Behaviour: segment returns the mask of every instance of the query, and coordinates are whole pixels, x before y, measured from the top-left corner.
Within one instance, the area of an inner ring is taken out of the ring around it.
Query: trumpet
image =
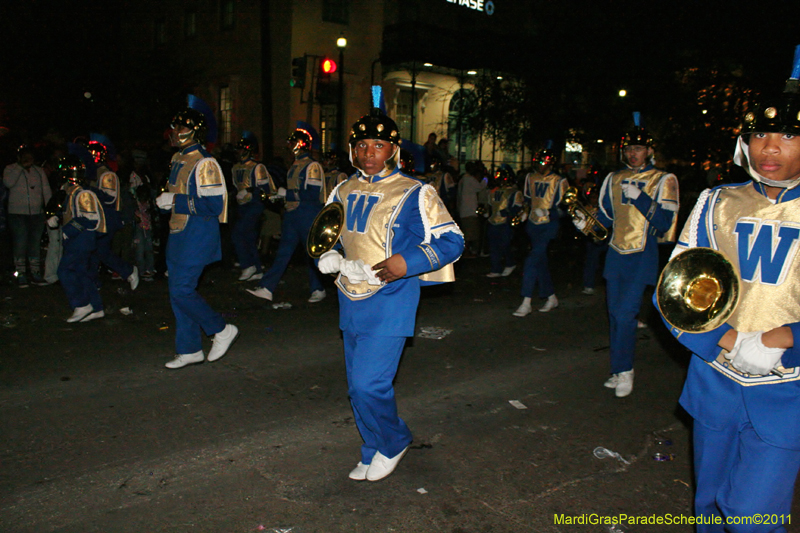
[[[562,203],[567,206],[567,210],[573,220],[582,219],[587,222],[581,232],[599,242],[606,239],[608,235],[608,231],[597,219],[589,208],[580,201],[578,189],[574,187],[570,187],[566,190]]]

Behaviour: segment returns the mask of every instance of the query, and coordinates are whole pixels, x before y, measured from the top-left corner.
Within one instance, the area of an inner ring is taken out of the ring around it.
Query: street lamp
[[[619,96],[621,97],[625,97],[627,95],[627,91],[624,89],[620,89],[618,93]]]
[[[345,144],[343,136],[345,129],[343,124],[344,118],[344,81],[343,77],[344,73],[344,51],[347,45],[347,41],[343,34],[337,39],[336,44],[339,50],[339,89],[337,115],[337,126],[338,132],[339,150],[342,150]]]

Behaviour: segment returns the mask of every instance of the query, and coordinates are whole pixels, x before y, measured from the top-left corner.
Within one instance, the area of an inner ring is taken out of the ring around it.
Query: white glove
[[[641,190],[633,183],[629,182],[621,185],[622,193],[630,199],[635,201],[641,194]]]
[[[341,264],[344,260],[341,254],[335,250],[330,250],[330,251],[323,253],[318,262],[318,269],[324,274],[334,274],[340,271]]]
[[[47,219],[47,226],[52,229],[56,229],[59,225],[59,221],[57,216],[52,216]]]
[[[763,332],[758,332],[756,335],[745,338],[742,342],[737,353],[732,362],[733,367],[740,371],[753,375],[767,375],[780,361],[785,349],[781,348],[770,348],[763,345],[762,340]]]
[[[724,357],[729,360],[733,360],[738,353],[742,342],[747,338],[755,336],[761,332],[741,332],[737,331],[737,337],[733,347],[732,347],[731,351],[724,354]]]
[[[236,198],[239,201],[243,201],[248,192],[245,188],[237,193]]]
[[[537,218],[541,218],[547,215],[547,210],[541,208],[537,208],[535,209],[534,210],[534,214],[535,214]]]
[[[365,264],[364,264],[363,260],[346,260],[342,261],[341,268],[342,275],[346,276],[350,282],[357,282],[366,281],[368,277],[364,269]]]
[[[163,210],[171,210],[174,203],[174,199],[175,193],[167,192],[162,192],[156,199],[156,203],[159,208]]]
[[[520,217],[520,223],[524,223],[528,219],[528,215],[527,211],[523,211]]]
[[[285,188],[281,187],[279,187],[277,192],[277,196],[283,198],[285,198],[287,194],[287,190]]]
[[[579,231],[583,232],[583,231],[587,224],[586,218],[583,212],[579,211],[575,211],[572,221],[574,225]]]

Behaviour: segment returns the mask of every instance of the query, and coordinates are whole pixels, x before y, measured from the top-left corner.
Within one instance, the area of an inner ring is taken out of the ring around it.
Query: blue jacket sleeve
[[[416,276],[431,271],[437,270],[459,258],[464,248],[464,237],[455,232],[446,232],[437,237],[432,237],[430,244],[420,244],[414,247],[410,247],[400,253],[406,261],[407,269],[406,277]]]
[[[637,209],[650,223],[658,232],[663,233],[670,229],[675,213],[665,209],[648,195],[643,192],[633,203]]]
[[[174,212],[180,214],[184,214],[196,216],[219,216],[222,212],[224,206],[223,195],[209,196],[200,196],[189,194],[176,194],[174,197]]]

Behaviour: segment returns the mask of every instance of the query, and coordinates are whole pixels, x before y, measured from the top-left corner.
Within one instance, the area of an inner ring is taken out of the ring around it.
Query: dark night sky
[[[739,65],[757,88],[779,88],[790,71],[794,45],[800,43],[800,20],[796,2],[770,0],[755,2],[704,0],[682,2],[589,0],[569,2],[547,0],[535,2],[537,36],[526,44],[509,28],[503,49],[510,43],[525,50],[526,63],[521,70],[532,74],[532,79],[547,79],[554,90],[588,94],[614,92],[622,85],[644,100],[658,99],[660,83],[682,66],[719,64],[729,69]],[[114,99],[120,93],[117,84],[126,65],[120,64],[115,40],[119,0],[99,1],[12,0],[4,4],[0,25],[3,82],[0,86],[0,120],[11,125],[12,131],[29,130],[31,136],[41,135],[48,125],[69,128],[65,122],[92,111],[82,95],[88,89],[95,94],[94,108],[101,107],[113,117]],[[507,54],[499,59],[499,66],[508,60]]]

